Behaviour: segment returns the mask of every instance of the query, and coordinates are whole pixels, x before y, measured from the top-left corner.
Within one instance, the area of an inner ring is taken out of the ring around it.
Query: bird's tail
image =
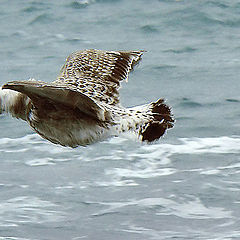
[[[162,136],[163,136],[167,129],[171,129],[174,125],[174,121],[175,121],[172,114],[171,109],[168,105],[165,104],[164,99],[159,99],[158,101],[145,105],[143,105],[128,109],[132,112],[132,117],[134,117],[135,127],[134,131],[137,131],[139,137],[142,141],[151,142],[158,139]]]

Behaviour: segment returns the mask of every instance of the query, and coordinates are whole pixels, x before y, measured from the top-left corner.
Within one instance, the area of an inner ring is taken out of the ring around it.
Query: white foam
[[[30,240],[29,238],[25,238],[17,237],[8,236],[6,237],[0,237],[0,240]],[[8,225],[11,227],[12,227],[12,225]],[[32,240],[34,239],[30,239]]]
[[[36,166],[51,165],[55,165],[55,163],[53,159],[51,158],[43,158],[39,159],[35,159],[31,160],[25,162],[26,165],[32,166]]]
[[[230,137],[225,136],[209,138],[184,138],[176,139],[176,143],[172,144],[168,143],[164,143],[160,141],[151,145],[134,142],[128,139],[119,137],[113,138],[98,144],[89,146],[85,148],[80,147],[76,149],[66,148],[48,142],[44,140],[36,134],[31,134],[15,139],[7,138],[0,138],[0,152],[10,153],[17,152],[20,160],[22,154],[24,159],[27,155],[32,157],[31,159],[27,158],[25,164],[32,167],[58,164],[63,161],[70,161],[76,159],[87,162],[98,161],[123,161],[127,163],[123,166],[117,168],[115,164],[110,164],[105,169],[105,174],[110,178],[107,182],[96,181],[96,185],[109,185],[111,181],[112,186],[128,186],[138,184],[133,178],[148,178],[166,176],[177,173],[179,170],[173,166],[172,160],[175,155],[187,154],[192,155],[240,153],[240,137],[236,136]],[[240,168],[240,163],[233,162],[232,164],[226,166],[223,164],[213,168],[207,166],[203,168],[195,169],[187,169],[181,171],[195,171],[205,175],[216,175],[231,169]],[[100,146],[101,151],[98,150]]]
[[[194,154],[215,153],[239,153],[240,151],[240,138],[238,137],[231,137],[221,136],[223,137],[203,138],[182,138],[178,139],[180,142],[180,144],[160,144],[162,143],[151,145],[146,145],[142,147],[144,150],[152,152],[157,150],[159,148],[164,149],[164,151],[170,154]]]
[[[220,173],[220,170],[216,169],[210,169],[212,170],[201,171],[201,174],[208,175],[215,175]]]
[[[45,201],[33,196],[21,196],[14,198],[10,199],[0,202],[0,225],[6,225],[12,224],[17,226],[22,223],[36,223],[55,222],[62,221],[65,214],[61,211],[58,210],[58,205],[48,201]]]
[[[25,156],[30,152],[33,157],[25,161],[25,164],[32,167],[58,164],[63,161],[69,161],[74,159],[78,159],[82,161],[108,161],[112,160],[121,161],[129,161],[124,167],[118,167],[112,164],[105,169],[105,173],[108,177],[108,181],[100,181],[98,180],[94,183],[99,186],[134,186],[138,185],[134,178],[146,178],[161,177],[176,174],[179,170],[174,167],[172,163],[172,158],[174,155],[189,154],[201,155],[210,154],[240,153],[240,137],[226,137],[226,136],[210,138],[179,138],[176,143],[172,144],[159,142],[154,144],[149,145],[136,143],[124,138],[113,138],[98,145],[105,150],[105,146],[111,149],[102,152],[96,151],[96,146],[92,145],[85,148],[71,149],[52,144],[42,139],[36,134],[31,134],[23,137],[14,139],[6,138],[0,139],[0,152],[11,153],[16,152]],[[205,168],[181,170],[184,171],[196,171],[203,175],[212,175],[223,174],[222,172],[229,169],[240,168],[240,164],[234,162],[230,165],[224,166],[224,164],[214,168],[208,167]],[[35,151],[33,156],[32,151]]]
[[[137,168],[130,169],[122,168],[116,168],[109,170],[106,171],[106,174],[110,174],[117,175],[121,177],[127,177],[132,178],[130,177],[137,178],[147,178],[161,176],[165,176],[170,175],[176,172],[177,170],[173,168],[164,168],[160,169],[148,167],[148,168],[143,169]]]
[[[143,198],[145,199],[134,200],[126,202],[102,202],[98,204],[108,206],[107,209],[98,212],[93,215],[97,216],[115,212],[122,211],[129,206],[134,206],[138,208],[156,208],[155,214],[159,216],[162,215],[168,216],[174,215],[178,217],[189,219],[196,219],[200,220],[207,219],[220,219],[227,218],[232,219],[232,212],[219,207],[207,207],[203,204],[199,198],[193,198],[189,200],[188,199],[177,201],[172,199],[162,198]],[[157,211],[160,206],[161,210]]]
[[[124,180],[116,179],[114,180],[113,178],[113,180],[109,182],[110,181],[98,181],[94,183],[98,186],[105,187],[113,186],[117,187],[132,186],[138,186],[139,184],[134,181],[129,179],[130,180]]]
[[[180,138],[175,140],[179,142],[178,144],[171,144],[159,142],[151,145],[143,144],[135,143],[133,151],[128,155],[132,158],[137,157],[144,157],[148,156],[151,158],[157,158],[165,156],[166,158],[170,155],[175,154],[193,154],[216,153],[240,153],[240,137],[236,136],[234,137],[220,136],[222,137],[204,138]],[[30,134],[19,138],[0,138],[0,151],[4,151],[9,145],[18,147],[19,146],[27,145],[31,148],[35,147],[36,151],[42,149],[49,152],[54,153],[61,151],[64,152],[76,152],[76,150],[69,148],[64,147],[50,143],[40,137],[36,134]],[[125,143],[128,147],[128,141],[131,141],[127,138],[116,137],[102,143],[105,144],[109,144],[115,146],[121,145],[122,148]],[[136,150],[136,144],[139,146]],[[116,147],[113,148],[117,149]],[[126,149],[128,151],[130,150]]]

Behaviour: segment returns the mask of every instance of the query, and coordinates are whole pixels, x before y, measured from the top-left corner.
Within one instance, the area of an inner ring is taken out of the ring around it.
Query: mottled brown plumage
[[[123,108],[119,102],[119,90],[121,80],[127,80],[129,73],[140,60],[144,51],[112,51],[90,50],[83,50],[71,54],[67,59],[57,79],[51,83],[47,83],[31,79],[27,81],[13,81],[4,85],[0,91],[0,113],[5,111],[11,113],[12,116],[26,120],[35,131],[44,138],[54,143],[74,147],[81,145],[86,145],[126,131],[132,131],[138,134],[141,140],[150,142],[155,140],[164,134],[167,129],[173,127],[174,120],[171,114],[170,108],[165,104],[163,99],[158,100],[157,102],[132,108]]]
[[[119,95],[118,90],[120,86],[120,81],[127,79],[129,73],[133,68],[141,59],[141,57],[144,51],[112,51],[90,50],[84,50],[73,53],[67,58],[66,62],[61,70],[61,72],[57,79],[54,83],[58,84],[64,83],[89,96],[93,99],[107,104],[114,105],[119,104]]]

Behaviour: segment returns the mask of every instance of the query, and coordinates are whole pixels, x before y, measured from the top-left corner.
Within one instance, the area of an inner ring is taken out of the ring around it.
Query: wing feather
[[[74,109],[78,109],[82,112],[92,117],[101,121],[109,121],[110,115],[101,107],[93,100],[87,96],[83,93],[76,91],[69,86],[62,84],[60,85],[44,83],[44,82],[33,80],[29,80],[27,81],[15,81],[9,82],[2,87],[4,89],[9,89],[17,91],[22,93],[26,95],[33,101],[34,105],[38,106],[38,103],[43,99],[47,100],[51,104],[57,103]]]
[[[63,83],[75,88],[77,91],[82,92],[91,98],[95,100],[109,104],[115,105],[119,103],[119,95],[118,90],[120,86],[120,82],[128,78],[128,74],[141,59],[141,57],[144,51],[106,51],[96,50],[90,49],[92,50],[85,50],[72,53],[67,59],[64,65],[61,70],[60,74],[57,79],[54,83]]]

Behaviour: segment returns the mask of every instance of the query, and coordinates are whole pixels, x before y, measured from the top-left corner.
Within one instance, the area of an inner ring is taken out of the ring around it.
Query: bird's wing
[[[71,54],[67,59],[55,83],[64,83],[75,88],[77,92],[78,91],[88,96],[92,99],[109,104],[115,105],[119,103],[119,95],[118,90],[120,86],[120,82],[125,79],[127,80],[129,73],[133,68],[141,59],[141,57],[144,51],[108,51],[94,50],[90,50],[85,50],[76,52]]]
[[[9,82],[2,87],[2,89],[9,89],[20,92],[26,95],[33,101],[34,105],[38,106],[38,103],[43,102],[39,100],[47,100],[50,104],[54,105],[54,103],[60,104],[74,109],[78,109],[82,112],[98,120],[103,121],[109,121],[110,117],[108,113],[93,100],[84,94],[78,91],[76,91],[69,86],[64,84],[57,84],[59,85],[33,80],[26,81],[15,81]]]

